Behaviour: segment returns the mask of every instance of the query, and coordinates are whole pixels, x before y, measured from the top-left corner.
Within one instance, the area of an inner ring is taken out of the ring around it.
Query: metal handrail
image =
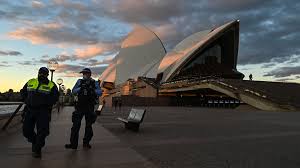
[[[6,130],[6,129],[16,115],[20,110],[24,103],[20,103],[16,110],[14,112],[7,121],[2,128],[2,130]]]
[[[24,103],[22,102],[0,102],[0,105],[18,105]]]
[[[9,125],[13,119],[17,114],[20,110],[21,108],[24,104],[23,102],[14,102],[10,103],[1,103],[2,105],[6,104],[4,105],[18,105],[18,106],[15,111],[14,111],[10,117],[7,121],[2,128],[2,130],[6,130],[6,129]],[[60,106],[58,102],[57,104],[53,106],[53,109],[57,108],[57,109],[59,113],[59,107],[60,109],[59,105]]]

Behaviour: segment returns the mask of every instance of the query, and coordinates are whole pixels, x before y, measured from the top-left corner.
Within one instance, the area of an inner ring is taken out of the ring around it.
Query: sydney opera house
[[[287,102],[283,97],[290,97],[291,91],[300,85],[296,84],[269,82],[247,81],[243,79],[245,75],[236,70],[239,46],[239,29],[240,21],[236,20],[210,30],[205,30],[191,35],[182,41],[177,45],[171,51],[167,52],[162,42],[158,36],[148,28],[142,26],[136,25],[131,33],[124,39],[119,53],[108,67],[101,75],[99,79],[103,88],[105,88],[104,101],[110,106],[120,103],[131,106],[140,105],[179,105],[215,107],[216,106],[228,107],[242,103],[246,103],[260,109],[267,110],[289,110],[298,108],[298,106]],[[287,89],[280,94],[271,94],[273,89],[282,88],[282,85],[288,85]]]

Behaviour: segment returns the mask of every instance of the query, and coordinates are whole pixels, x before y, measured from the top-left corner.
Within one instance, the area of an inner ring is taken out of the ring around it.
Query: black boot
[[[83,148],[86,149],[91,149],[91,145],[88,143],[83,143]]]
[[[33,157],[36,158],[41,158],[42,154],[41,156],[41,149],[35,149],[32,154]]]
[[[36,146],[33,142],[32,144],[32,152],[35,152],[36,150]]]
[[[77,146],[75,145],[69,144],[65,144],[65,148],[68,149],[77,149]]]

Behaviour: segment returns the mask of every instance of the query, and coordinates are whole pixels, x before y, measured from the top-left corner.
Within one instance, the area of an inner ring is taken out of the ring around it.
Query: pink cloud
[[[221,0],[212,0],[207,2],[206,6],[210,8],[220,8],[237,9],[250,8],[258,4],[260,4],[263,2],[260,0],[242,0],[244,1],[238,0],[225,0],[227,1]]]
[[[78,65],[66,64],[59,64],[59,66],[57,70],[54,72],[61,74],[65,77],[78,77],[82,75],[79,72],[86,66],[82,65]],[[106,66],[90,66],[92,67],[88,67],[92,70],[92,74],[94,77],[102,73],[106,68]]]
[[[76,54],[78,58],[83,59],[91,58],[104,52],[105,49],[102,47],[98,45],[92,45],[85,48],[81,49],[75,49],[75,56]]]
[[[161,38],[167,39],[171,37],[176,36],[178,33],[176,29],[176,26],[173,24],[162,24],[162,25],[154,27],[152,27],[153,31]]]
[[[109,51],[113,49],[113,45],[109,44],[97,43],[99,44],[94,45],[90,45],[85,48],[81,48],[75,49],[75,51],[74,55],[76,55],[78,59],[87,59],[92,58],[98,55],[102,54],[107,51]]]
[[[50,22],[52,23],[41,24],[43,25],[29,24],[28,26],[19,28],[16,30],[9,33],[8,34],[9,37],[13,39],[25,40],[29,41],[33,44],[51,44],[65,48],[65,47],[71,45],[69,44],[82,45],[90,45],[99,43],[97,37],[85,34],[78,30],[62,23],[54,22]]]
[[[53,0],[53,3],[56,4],[60,5],[66,3],[66,1],[64,0]]]
[[[35,8],[43,8],[45,6],[42,2],[35,0],[33,0],[32,3],[32,7]]]
[[[77,77],[75,78],[80,77],[83,75],[77,72],[70,72],[68,73],[63,74],[65,75],[61,75],[61,77],[68,77],[72,78]]]
[[[58,23],[49,23],[41,26],[27,28],[20,28],[14,31],[9,33],[9,37],[14,38],[12,39],[29,40],[31,43],[36,44],[44,44],[51,43],[52,39],[47,36],[47,31],[51,30],[52,31],[58,30],[58,29],[62,27],[62,25]]]

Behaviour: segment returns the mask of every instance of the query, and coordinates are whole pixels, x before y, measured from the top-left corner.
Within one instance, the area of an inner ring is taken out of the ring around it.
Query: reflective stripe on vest
[[[39,83],[38,79],[32,79],[28,81],[27,84],[27,91],[29,92],[31,92],[29,91],[34,92],[34,91],[46,94],[50,94],[51,90],[54,86],[54,83],[51,81],[50,80],[48,84],[41,84],[39,88],[38,87]]]

